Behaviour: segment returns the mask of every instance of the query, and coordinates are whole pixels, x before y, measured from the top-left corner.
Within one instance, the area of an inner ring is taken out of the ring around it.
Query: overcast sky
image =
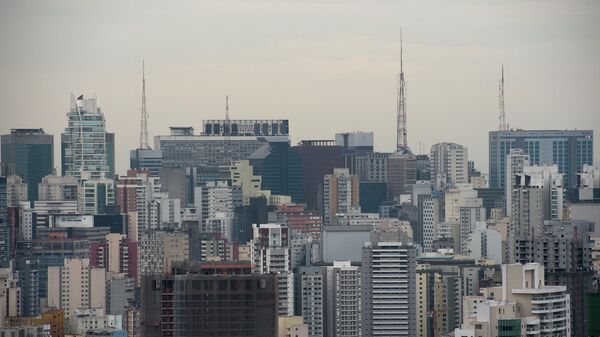
[[[408,118],[408,142],[416,154],[422,146],[427,153],[432,144],[445,141],[466,145],[477,167],[488,172],[488,131],[498,128],[497,89],[501,64],[505,64],[507,118],[511,127],[534,129],[593,129],[595,134],[595,161],[600,162],[600,1],[592,1],[300,1],[225,1],[32,1],[0,1],[0,132],[7,133],[12,128],[42,128],[55,135],[56,165],[59,169],[60,133],[65,127],[70,94],[98,95],[107,120],[107,130],[116,133],[117,171],[123,174],[129,164],[129,150],[138,146],[141,93],[141,61],[145,58],[150,135],[167,134],[169,126],[193,126],[199,131],[203,119],[223,118],[226,93],[230,96],[231,118],[289,118],[293,144],[302,139],[332,139],[336,131],[375,131],[375,148],[380,151],[392,151],[395,146],[397,75],[399,68],[399,28],[403,27]]]

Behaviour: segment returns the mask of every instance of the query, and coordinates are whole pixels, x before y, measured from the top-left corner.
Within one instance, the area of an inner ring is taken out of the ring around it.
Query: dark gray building
[[[10,239],[9,237],[8,212],[7,205],[8,207],[7,188],[7,178],[0,176],[0,267],[4,268],[8,267],[9,261],[9,245]]]
[[[38,185],[44,176],[52,174],[54,169],[54,141],[53,136],[45,133],[43,129],[12,129],[10,134],[2,135],[0,139],[1,147],[1,160],[2,164],[5,168],[7,175],[18,175],[22,177],[28,185],[28,199],[31,201],[37,200],[38,194]]]
[[[156,275],[144,277],[141,287],[141,313],[142,335],[147,337],[170,336],[174,337],[195,336],[240,336],[273,337],[277,336],[278,324],[278,291],[276,274],[252,274],[250,262],[224,262],[206,263],[187,262],[174,264],[172,273],[164,276]]]
[[[130,168],[135,169],[144,169],[149,171],[151,177],[159,177],[162,166],[162,151],[158,150],[146,149],[136,149],[130,151]]]
[[[560,173],[565,174],[565,186],[569,188],[575,187],[577,182],[576,174],[581,172],[584,164],[593,165],[593,130],[512,130],[510,131],[489,131],[489,188],[505,188],[505,178],[506,156],[510,153],[510,149],[517,148],[523,149],[524,153],[530,155],[530,165],[549,165],[556,164]]]

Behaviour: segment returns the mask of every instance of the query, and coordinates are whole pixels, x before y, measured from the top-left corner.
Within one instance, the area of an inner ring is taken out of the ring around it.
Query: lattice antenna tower
[[[146,102],[146,92],[145,87],[146,89],[145,72],[145,64],[143,59],[142,66],[142,72],[143,76],[142,81],[142,96],[141,115],[141,119],[140,142],[140,149],[150,149],[148,137],[148,116]]]
[[[396,150],[399,152],[405,149],[408,149],[407,138],[407,122],[406,105],[405,86],[405,82],[403,68],[403,53],[402,28],[400,31],[400,69],[398,86],[397,109],[397,146]]]
[[[507,131],[508,127],[506,121],[505,107],[504,90],[504,67],[502,64],[501,73],[501,78],[499,82],[499,90],[498,94],[499,106],[499,131]]]

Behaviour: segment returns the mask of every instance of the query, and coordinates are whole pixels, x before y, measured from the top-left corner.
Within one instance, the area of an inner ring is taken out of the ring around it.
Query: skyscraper
[[[593,165],[593,130],[513,130],[511,131],[489,131],[489,167],[490,173],[489,184],[490,188],[504,188],[506,184],[506,157],[512,148],[520,148],[529,156],[531,165],[557,165],[559,172],[565,175],[565,187],[571,188],[576,186],[577,181],[576,174],[582,171],[584,164]]]
[[[31,201],[37,200],[38,193],[37,184],[41,182],[44,176],[52,174],[54,167],[54,143],[53,136],[45,133],[43,129],[12,129],[10,134],[2,135],[0,139],[1,147],[1,163],[6,167],[8,175],[18,175],[22,177],[28,185],[28,200]]]
[[[400,336],[416,336],[416,295],[415,291],[416,267],[416,249],[406,239],[401,232],[372,232],[370,241],[363,248],[361,277],[362,281],[362,329],[364,337],[385,336],[395,335]]]
[[[114,157],[114,138],[107,137],[105,120],[97,98],[84,98],[82,94],[76,99],[72,94],[70,110],[67,114],[68,120],[68,124],[63,135],[62,154],[62,176],[74,176],[80,178],[87,175],[90,179],[98,179],[111,177],[111,169],[109,165],[109,152],[112,143],[112,152]]]
[[[442,190],[446,187],[450,187],[459,184],[468,183],[468,152],[467,148],[461,145],[453,143],[439,143],[431,146],[431,178],[438,190]]]
[[[8,203],[7,192],[7,178],[0,175],[0,267],[4,268],[8,266],[9,260],[9,235],[8,220],[7,207]]]
[[[506,189],[506,215],[510,217],[511,215],[512,193],[512,189],[515,184],[516,180],[516,175],[523,173],[523,168],[530,165],[529,156],[521,149],[515,148],[510,150],[510,152],[507,156],[506,161],[505,175],[506,174],[505,180],[506,184],[505,191]]]
[[[334,170],[333,174],[324,175],[323,204],[323,220],[326,225],[333,225],[336,218],[336,214],[341,213],[348,213],[353,208],[359,207],[359,183],[357,175],[351,175],[348,169],[339,168]]]

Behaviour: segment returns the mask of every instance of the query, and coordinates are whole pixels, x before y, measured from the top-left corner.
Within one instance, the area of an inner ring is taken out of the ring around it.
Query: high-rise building
[[[143,231],[150,230],[150,205],[153,199],[154,185],[154,180],[150,179],[150,172],[145,170],[137,170],[129,169],[126,176],[120,176],[117,181],[116,202],[119,208],[120,214],[126,214],[130,212],[137,212],[138,230]]]
[[[138,244],[140,255],[140,262],[139,266],[141,275],[163,274],[169,272],[174,261],[184,261],[190,259],[189,238],[188,233],[175,231],[150,231],[140,234],[140,239]]]
[[[289,229],[286,225],[274,224],[269,224],[253,225],[253,234],[252,245],[255,268],[258,273],[277,273],[278,287],[279,313],[281,315],[293,316],[294,308],[294,274],[291,268],[290,243]]]
[[[359,168],[358,161],[372,153],[374,148],[374,132],[369,132],[355,131],[357,132],[337,133],[335,135],[335,146],[342,146],[343,167],[349,169],[351,174],[359,174]]]
[[[7,169],[6,175],[17,175],[23,178],[28,188],[28,200],[31,201],[37,200],[37,184],[41,182],[44,176],[52,174],[54,167],[54,143],[53,136],[45,133],[43,129],[12,129],[10,134],[0,136],[1,150],[1,162]]]
[[[463,307],[465,312],[461,329],[455,330],[455,336],[482,336],[489,337],[530,335],[539,336],[583,336],[583,334],[576,334],[571,330],[570,313],[570,297],[565,286],[552,286],[546,285],[543,265],[536,263],[514,264],[502,265],[502,286],[481,289],[484,296],[477,296],[465,297]]]
[[[80,178],[87,176],[88,179],[94,179],[111,178],[113,177],[109,163],[109,151],[112,151],[114,159],[114,136],[112,140],[112,149],[110,149],[111,139],[107,139],[106,126],[104,115],[101,109],[97,98],[84,98],[82,94],[76,99],[72,94],[70,110],[67,114],[68,120],[68,124],[62,137],[62,176],[73,176]]]
[[[19,207],[20,203],[28,201],[28,184],[24,182],[22,177],[16,175],[12,175],[7,177],[7,207]]]
[[[153,275],[144,278],[141,289],[141,312],[142,336],[148,337],[171,336],[196,336],[200,337],[221,336],[277,337],[277,276],[272,274],[252,274],[250,263],[238,262],[225,263],[221,262],[192,263],[175,265],[171,273],[163,275]],[[202,303],[199,308],[199,298]]]
[[[359,207],[359,180],[357,175],[350,174],[349,169],[343,169],[339,168],[334,170],[333,174],[324,175],[323,192],[323,220],[326,225],[333,225],[338,213],[349,213],[351,209]]]
[[[195,195],[194,199],[200,216],[200,228],[202,232],[209,233],[219,233],[229,240],[232,240],[234,231],[233,227],[236,207],[242,206],[242,189],[237,186],[232,186],[226,181],[214,181],[203,184],[199,187],[195,187]]]
[[[424,154],[420,155],[417,155],[416,158],[417,181],[430,181],[431,179],[430,169],[431,163],[428,155]]]
[[[433,242],[436,237],[436,233],[437,225],[440,221],[440,215],[439,198],[429,195],[418,195],[418,218],[417,227],[413,233],[413,238],[416,243],[422,244],[423,250],[425,252],[433,252]]]
[[[82,179],[80,183],[80,187],[78,191],[78,209],[79,213],[93,215],[115,213],[116,208],[115,195],[115,188],[113,179],[103,178],[99,179]]]
[[[372,232],[370,242],[364,243],[363,252],[362,269],[361,273],[362,287],[361,299],[362,303],[362,335],[366,337],[395,335],[402,336],[414,336],[416,332],[416,298],[415,287],[416,265],[416,252],[415,247],[408,243],[404,234],[399,232]]]
[[[335,167],[336,168],[344,167],[342,152],[342,147],[338,145],[332,140],[303,140],[296,146],[292,147],[301,159],[304,170],[304,181],[303,185],[304,191],[304,200],[307,205],[307,210],[317,210],[321,208],[322,204],[322,191],[323,177],[327,174],[332,174]]]
[[[416,183],[417,179],[416,160],[416,156],[408,150],[401,152],[395,153],[389,156],[387,163],[388,163],[387,172],[388,194],[388,199],[393,200],[398,200],[401,194],[410,194],[412,186]]]
[[[162,166],[163,159],[162,158],[162,151],[158,150],[146,149],[136,149],[130,151],[130,168],[138,170],[145,170],[149,171],[151,177],[159,177]]]
[[[82,259],[65,259],[63,266],[54,266],[48,267],[48,306],[64,310],[67,323],[67,331],[71,332],[74,327],[74,322],[76,310],[82,308],[105,308],[106,298],[105,299],[106,271],[101,268],[93,268],[86,257]]]
[[[357,295],[361,293],[361,280],[360,267],[351,265],[350,261],[334,261],[332,266],[325,267],[326,283],[326,288],[324,289],[326,322],[324,322],[325,336],[348,336],[357,337],[361,336],[362,312],[362,307],[361,296]]]
[[[529,157],[522,149],[514,148],[510,150],[510,153],[506,157],[506,163],[505,172],[506,176],[504,181],[507,182],[505,187],[506,193],[506,216],[511,216],[512,194],[512,189],[516,182],[516,176],[523,173],[523,167],[530,166],[530,162]]]
[[[467,148],[461,145],[453,143],[439,143],[431,146],[431,153],[430,157],[431,161],[431,179],[435,184],[436,188],[439,190],[459,184],[468,183],[468,152]]]
[[[38,186],[38,200],[43,201],[77,201],[78,199],[79,179],[71,176],[62,177],[52,176],[44,176]]]
[[[358,156],[356,159],[357,170],[356,174],[358,175],[361,182],[388,182],[388,173],[389,165],[388,161],[392,153],[372,152],[366,154],[363,156]]]
[[[254,174],[262,176],[262,188],[266,190],[270,190],[272,194],[279,195],[289,195],[294,203],[301,203],[304,199],[303,195],[304,187],[303,188],[304,170],[302,160],[296,151],[291,147],[287,138],[280,138],[274,139],[261,139],[263,145],[249,156],[250,163],[254,168]]]
[[[584,164],[593,165],[593,130],[513,130],[509,131],[489,131],[489,152],[490,188],[506,188],[506,156],[510,154],[510,149],[519,148],[523,150],[525,155],[529,155],[530,165],[557,165],[559,173],[565,174],[565,187],[574,187],[576,183],[576,174],[582,171]]]
[[[9,235],[9,229],[7,208],[8,204],[7,182],[7,178],[0,175],[0,267],[4,268],[8,267],[9,261],[9,253],[10,249],[9,244],[10,240]]]
[[[296,273],[298,294],[297,292],[297,306],[300,311],[296,313],[302,316],[305,322],[308,326],[308,333],[309,337],[316,337],[323,336],[326,322],[325,309],[325,294],[326,280],[323,274],[323,267],[312,266],[310,267],[300,267]]]
[[[105,239],[97,241],[91,243],[90,248],[90,266],[97,268],[103,268],[108,272],[117,274],[121,273],[137,282],[139,279],[139,274],[138,270],[139,264],[138,260],[139,254],[138,247],[138,243],[134,241],[122,234],[111,233],[106,235]]]

